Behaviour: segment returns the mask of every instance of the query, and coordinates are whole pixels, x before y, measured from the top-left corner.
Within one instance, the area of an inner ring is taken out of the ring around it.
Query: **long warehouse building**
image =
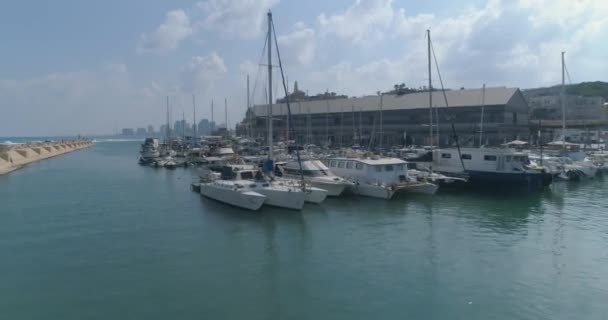
[[[506,141],[529,138],[528,119],[528,106],[519,88],[494,87],[496,88],[476,89],[449,90],[444,93],[436,90],[432,95],[433,113],[433,141],[431,141],[430,122],[429,93],[425,92],[400,95],[388,94],[364,97],[291,102],[291,124],[287,119],[287,105],[283,103],[272,105],[273,123],[273,137],[275,141],[289,139],[299,143],[328,144],[334,147],[344,147],[358,144],[363,146],[386,147],[405,144],[446,146],[453,144],[453,136],[452,123],[462,146],[478,145],[481,127],[483,144],[487,146],[498,145]],[[257,105],[252,107],[244,123],[249,122],[253,138],[267,139],[269,105]]]

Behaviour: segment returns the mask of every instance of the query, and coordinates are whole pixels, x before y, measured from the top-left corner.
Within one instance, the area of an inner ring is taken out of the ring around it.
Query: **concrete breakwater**
[[[10,145],[0,145],[0,175],[16,170],[30,163],[56,156],[88,147],[94,143],[91,140],[79,139],[77,140],[69,140],[53,142],[41,142]]]

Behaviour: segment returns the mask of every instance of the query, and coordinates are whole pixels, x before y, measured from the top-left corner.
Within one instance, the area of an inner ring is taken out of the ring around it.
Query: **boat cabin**
[[[402,182],[406,181],[407,171],[406,162],[397,158],[340,158],[329,158],[324,161],[330,170],[337,175],[344,178],[351,178],[365,182],[382,182],[387,183],[398,182]]]

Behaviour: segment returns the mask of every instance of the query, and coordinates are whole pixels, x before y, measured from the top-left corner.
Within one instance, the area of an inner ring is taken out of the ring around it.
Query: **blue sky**
[[[290,81],[298,80],[300,88],[315,93],[327,90],[358,96],[388,89],[396,82],[418,87],[426,82],[425,30],[430,27],[444,82],[449,87],[513,86],[524,88],[556,84],[560,81],[559,51],[565,50],[572,81],[606,80],[608,48],[608,2],[599,0],[522,0],[422,1],[376,0],[290,1],[286,0],[116,1],[2,1],[0,8],[2,48],[0,52],[0,136],[86,134],[113,133],[124,127],[157,126],[164,122],[165,96],[170,95],[175,118],[181,118],[182,109],[190,118],[192,93],[197,95],[198,115],[208,117],[210,100],[215,99],[221,105],[215,112],[217,119],[224,119],[223,100],[228,99],[228,117],[230,126],[241,119],[245,108],[245,74],[251,74],[255,103],[263,103],[262,84],[266,78],[257,66],[264,40],[265,11],[272,9],[286,72]]]

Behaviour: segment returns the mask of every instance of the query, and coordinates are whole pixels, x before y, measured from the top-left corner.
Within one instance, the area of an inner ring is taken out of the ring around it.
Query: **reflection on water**
[[[0,280],[0,309],[6,319],[24,319],[124,318],[167,319],[173,318],[248,319],[368,319],[373,318],[452,319],[608,319],[608,268],[608,231],[607,184],[604,180],[557,184],[545,192],[533,194],[457,191],[442,191],[434,196],[404,194],[391,201],[351,196],[327,199],[321,206],[307,204],[302,212],[269,207],[257,212],[244,211],[202,197],[188,189],[192,180],[191,169],[166,170],[137,166],[138,142],[107,143],[32,166],[0,180]]]

